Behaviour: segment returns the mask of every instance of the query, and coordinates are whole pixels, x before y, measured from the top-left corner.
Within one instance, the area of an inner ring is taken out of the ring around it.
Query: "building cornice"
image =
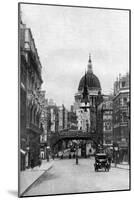
[[[129,87],[128,89],[124,89],[119,91],[116,95],[116,96],[113,97],[113,101],[114,100],[121,94],[129,93],[130,92]]]

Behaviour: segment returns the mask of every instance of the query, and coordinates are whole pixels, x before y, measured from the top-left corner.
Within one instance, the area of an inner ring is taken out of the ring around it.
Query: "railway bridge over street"
[[[49,142],[52,149],[56,146],[54,145],[58,145],[59,142],[73,140],[89,140],[93,141],[93,142],[96,148],[100,142],[100,138],[98,134],[95,132],[89,132],[78,130],[65,130],[55,133],[53,133],[49,134]]]

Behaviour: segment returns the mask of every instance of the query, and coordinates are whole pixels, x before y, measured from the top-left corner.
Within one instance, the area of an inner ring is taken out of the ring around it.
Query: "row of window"
[[[123,106],[128,106],[128,104],[129,98],[127,97],[122,97],[124,98],[120,98],[115,101],[114,106],[117,107],[118,105]]]
[[[103,125],[103,130],[106,131],[111,131],[112,129],[112,122],[104,122]]]
[[[119,114],[118,112],[118,115],[115,115],[114,120],[115,122],[119,121],[117,122],[127,122],[128,121],[128,117],[126,112],[123,112]]]
[[[33,105],[30,110],[30,122],[33,124],[37,125],[39,128],[40,124],[40,115],[38,111],[37,113],[37,109],[33,108],[35,107]]]
[[[107,102],[103,104],[103,109],[112,109],[113,105],[113,103],[111,102]]]

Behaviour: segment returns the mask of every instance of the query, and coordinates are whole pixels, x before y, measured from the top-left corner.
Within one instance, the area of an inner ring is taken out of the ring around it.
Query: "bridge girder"
[[[57,143],[58,145],[58,142],[65,140],[92,140],[97,146],[98,137],[96,133],[92,133],[84,132],[76,131],[78,132],[74,131],[76,132],[71,133],[73,132],[69,133],[71,132],[64,132],[51,135],[50,142],[52,147],[54,147]]]

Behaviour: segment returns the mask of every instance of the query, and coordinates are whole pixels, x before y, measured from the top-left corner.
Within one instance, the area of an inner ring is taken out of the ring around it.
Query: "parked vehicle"
[[[95,162],[94,167],[95,171],[99,171],[97,170],[102,169],[103,170],[104,168],[105,171],[109,171],[110,167],[110,163],[109,163],[107,154],[103,153],[97,153],[95,156]]]

